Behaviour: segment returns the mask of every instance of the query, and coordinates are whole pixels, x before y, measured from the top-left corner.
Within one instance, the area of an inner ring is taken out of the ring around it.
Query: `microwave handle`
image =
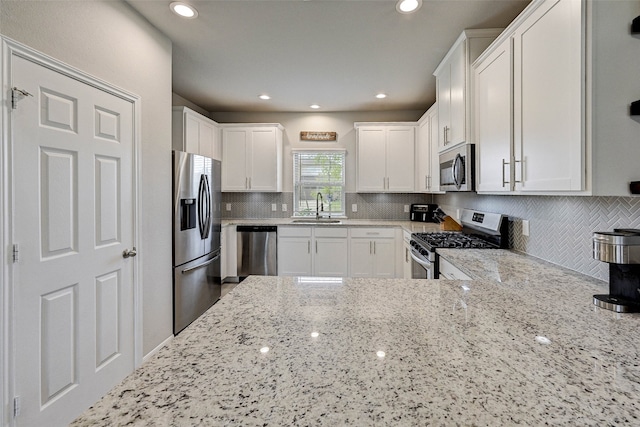
[[[458,180],[459,170],[462,165],[463,161],[462,156],[458,153],[455,158],[453,162],[452,169],[453,181],[457,189],[461,189],[462,182]]]

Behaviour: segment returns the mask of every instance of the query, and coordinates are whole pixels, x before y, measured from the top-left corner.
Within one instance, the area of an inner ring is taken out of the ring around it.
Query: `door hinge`
[[[20,396],[16,396],[13,400],[13,417],[15,418],[19,416],[21,411],[21,407]]]
[[[13,262],[13,263],[17,263],[19,260],[19,248],[18,244],[13,244],[12,254]]]
[[[12,109],[17,109],[17,104],[20,99],[29,96],[34,96],[25,90],[19,89],[16,87],[11,88],[12,94]]]

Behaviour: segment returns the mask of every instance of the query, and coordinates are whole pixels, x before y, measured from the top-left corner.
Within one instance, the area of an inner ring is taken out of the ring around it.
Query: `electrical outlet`
[[[357,212],[358,210],[357,204],[352,204],[351,210],[353,211],[351,212]]]
[[[404,205],[404,213],[409,213],[410,209],[410,205]]]
[[[231,211],[231,203],[226,203],[226,211]]]
[[[461,209],[456,209],[456,220],[460,220],[461,215],[460,210]]]
[[[522,235],[524,236],[528,236],[530,235],[530,231],[529,220],[522,220]]]
[[[282,212],[287,212],[287,204],[282,204]]]
[[[271,209],[273,212],[277,211],[277,204],[275,203],[273,203],[271,207]]]

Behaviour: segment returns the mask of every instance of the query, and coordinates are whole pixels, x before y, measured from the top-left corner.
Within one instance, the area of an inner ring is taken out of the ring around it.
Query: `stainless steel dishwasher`
[[[260,275],[273,276],[277,275],[277,226],[237,226],[237,260],[238,276],[240,281],[250,275]]]

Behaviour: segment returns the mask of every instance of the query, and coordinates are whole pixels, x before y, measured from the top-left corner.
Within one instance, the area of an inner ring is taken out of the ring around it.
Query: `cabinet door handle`
[[[310,240],[308,240],[308,252],[310,255],[311,245]]]
[[[510,183],[510,178],[508,182],[505,179],[505,166],[511,164],[510,162],[506,162],[504,158],[502,160],[502,187],[504,188],[506,184]]]
[[[407,262],[408,264],[409,260],[409,256],[408,252],[409,252],[407,248],[405,248],[405,262]]]
[[[523,160],[514,160],[514,163],[517,164],[519,163],[520,165],[520,180],[515,179],[514,182],[517,183],[522,183],[524,182],[523,167],[524,163]]]
[[[318,243],[316,239],[315,244],[315,253],[318,253]]]
[[[375,256],[376,252],[376,243],[374,240],[373,245],[373,253]]]
[[[372,254],[372,241],[370,241],[370,254]]]
[[[248,187],[250,190],[252,185],[251,178],[251,177],[248,178],[248,183],[249,183]]]

